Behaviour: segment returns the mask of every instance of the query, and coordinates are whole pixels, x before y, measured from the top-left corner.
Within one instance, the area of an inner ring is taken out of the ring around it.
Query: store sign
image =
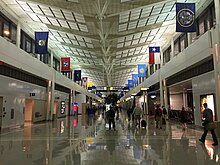
[[[61,101],[61,106],[60,113],[63,114],[65,113],[65,110],[66,106],[64,101]]]

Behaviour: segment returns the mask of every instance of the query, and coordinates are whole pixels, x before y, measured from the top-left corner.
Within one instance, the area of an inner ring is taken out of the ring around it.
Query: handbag
[[[217,128],[217,124],[213,122],[206,124],[205,127],[206,130],[213,130]]]

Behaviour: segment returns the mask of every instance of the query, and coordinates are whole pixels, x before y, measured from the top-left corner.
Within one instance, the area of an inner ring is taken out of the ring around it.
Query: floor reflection
[[[133,124],[127,120],[125,115],[121,114],[118,120],[116,120],[116,131],[108,129],[102,115],[101,114],[96,116],[82,116],[58,119],[52,122],[35,124],[33,125],[29,124],[25,126],[23,130],[16,130],[6,133],[0,135],[0,164],[6,165],[17,164],[40,165],[95,165],[99,164],[110,165],[143,165],[147,164],[158,165],[180,165],[184,164],[195,165],[200,165],[219,164],[219,159],[220,151],[219,147],[212,147],[211,135],[208,135],[205,145],[199,143],[198,139],[203,132],[189,127],[186,131],[182,131],[178,124],[168,122],[162,129],[156,129],[152,119],[148,119],[147,129],[140,128],[142,129],[135,128]]]

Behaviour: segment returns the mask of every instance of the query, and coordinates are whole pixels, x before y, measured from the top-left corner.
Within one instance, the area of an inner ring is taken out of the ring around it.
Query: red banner
[[[61,71],[64,72],[69,72],[70,70],[70,57],[62,57],[61,60]]]

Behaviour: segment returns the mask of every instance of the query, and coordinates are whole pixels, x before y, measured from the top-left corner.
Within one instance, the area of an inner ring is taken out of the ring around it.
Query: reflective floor
[[[220,147],[213,147],[210,133],[207,137],[205,145],[202,144],[198,141],[203,131],[199,129],[195,129],[190,125],[186,131],[182,131],[180,124],[173,122],[167,122],[167,124],[163,126],[163,129],[155,129],[153,119],[148,119],[148,129],[141,128],[141,129],[136,128],[129,124],[125,116],[120,115],[120,119],[116,121],[116,131],[113,130],[109,131],[101,115],[95,118],[91,116],[89,118],[80,116],[77,118],[72,117],[59,119],[57,121],[37,124],[33,125],[27,124],[24,129],[15,130],[7,133],[2,133],[0,136],[0,165],[207,165],[220,164]]]

